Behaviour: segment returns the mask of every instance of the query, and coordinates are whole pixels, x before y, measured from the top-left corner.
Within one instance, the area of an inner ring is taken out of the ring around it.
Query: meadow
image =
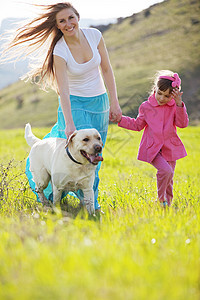
[[[104,213],[98,221],[90,220],[83,210],[79,210],[78,201],[71,198],[66,199],[63,204],[66,213],[56,215],[43,209],[29,189],[27,180],[24,174],[25,162],[29,149],[23,137],[24,133],[23,129],[0,130],[0,154],[1,158],[0,167],[0,299],[42,299],[77,300],[99,299],[116,300],[120,299],[179,300],[196,300],[200,298],[200,196],[199,189],[200,167],[200,151],[199,147],[200,127],[189,127],[178,131],[186,147],[188,154],[186,158],[177,161],[174,183],[174,199],[172,207],[168,209],[163,209],[155,202],[156,196],[156,173],[153,166],[136,160],[141,133],[135,133],[119,128],[115,125],[110,125],[108,135],[107,143],[103,153],[104,159],[100,173],[99,202]],[[42,138],[48,132],[48,128],[33,128],[33,133]]]

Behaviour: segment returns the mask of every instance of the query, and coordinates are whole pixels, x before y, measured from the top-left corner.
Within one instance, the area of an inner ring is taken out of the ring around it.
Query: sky
[[[164,0],[102,0],[72,0],[70,1],[80,14],[81,18],[88,19],[101,19],[125,17],[129,16],[142,10],[158,2],[162,2]],[[11,17],[19,18],[30,17],[30,18],[36,16],[36,11],[32,6],[27,4],[50,4],[64,1],[60,0],[9,0],[5,0],[0,2],[0,24],[3,19]]]

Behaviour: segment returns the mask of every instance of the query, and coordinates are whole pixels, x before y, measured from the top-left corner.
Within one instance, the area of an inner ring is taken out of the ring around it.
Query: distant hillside
[[[138,102],[134,95],[140,94],[143,98],[147,96],[151,86],[151,79],[157,69],[170,69],[179,73],[182,79],[182,88],[184,92],[183,99],[187,105],[191,120],[200,119],[200,20],[200,4],[199,0],[169,0],[152,6],[148,9],[121,20],[121,23],[114,25],[107,31],[104,34],[110,57],[115,73],[121,106],[125,105],[123,111],[131,115],[135,115],[135,111],[134,106],[138,106]]]
[[[151,79],[157,69],[170,69],[179,73],[182,79],[182,88],[184,92],[183,99],[187,106],[190,117],[191,124],[200,120],[200,24],[200,4],[199,0],[168,0],[153,6],[139,13],[123,19],[119,19],[117,23],[110,25],[108,29],[104,31],[103,35],[106,42],[116,79],[120,103],[124,113],[134,117],[137,113],[139,104],[147,98],[151,85]],[[52,92],[46,93],[31,85],[23,82],[19,82],[0,91],[0,112],[1,128],[22,127],[28,120],[34,126],[51,126],[56,120],[57,96]]]
[[[13,64],[7,63],[3,65],[0,65],[0,90],[4,87],[17,81],[22,75],[28,71],[28,62],[26,59],[25,61],[21,61],[16,63],[15,65]],[[6,30],[7,31],[14,30],[15,27],[18,22],[22,21],[22,19],[14,18],[7,18],[2,21],[0,29],[0,37],[4,38],[0,38],[0,53],[1,53],[3,49],[2,48],[3,43],[5,43],[4,36]]]

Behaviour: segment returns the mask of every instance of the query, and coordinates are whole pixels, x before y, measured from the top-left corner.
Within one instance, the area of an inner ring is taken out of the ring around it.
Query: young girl
[[[130,130],[141,131],[144,127],[144,131],[139,148],[138,159],[152,164],[157,170],[157,188],[158,198],[161,204],[165,206],[170,206],[173,198],[173,178],[176,162],[176,160],[186,156],[187,154],[185,148],[176,131],[176,126],[183,128],[188,126],[188,117],[185,105],[182,101],[182,96],[183,92],[180,91],[180,87],[181,81],[178,74],[167,70],[157,72],[151,94],[147,101],[143,102],[139,108],[139,113],[136,119],[125,116],[122,116],[121,120],[117,125]]]

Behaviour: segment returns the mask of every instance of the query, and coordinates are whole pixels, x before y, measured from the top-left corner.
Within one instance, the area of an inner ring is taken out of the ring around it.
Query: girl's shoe
[[[161,207],[165,208],[168,207],[168,202],[166,201],[162,201],[164,202],[160,202]]]

